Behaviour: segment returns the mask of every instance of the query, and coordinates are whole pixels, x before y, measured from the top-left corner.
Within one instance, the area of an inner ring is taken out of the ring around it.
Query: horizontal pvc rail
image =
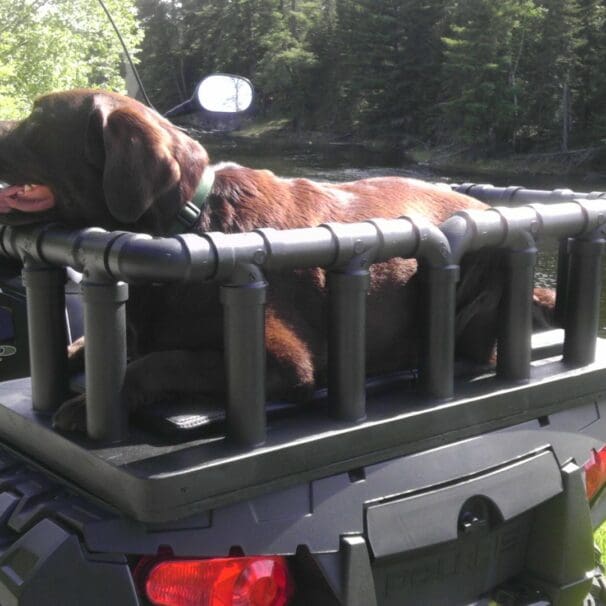
[[[575,192],[569,189],[544,190],[526,189],[520,186],[497,187],[487,184],[464,183],[464,184],[451,184],[452,189],[461,193],[466,194],[492,205],[504,204],[511,205],[517,205],[537,203],[556,203],[572,201],[580,199],[606,198],[606,192],[599,191],[589,192]]]
[[[331,225],[287,230],[267,228],[244,233],[228,234],[212,232],[201,235],[187,234],[169,238],[154,238],[148,235],[125,232],[108,232],[99,228],[71,230],[55,226],[19,227],[0,226],[0,254],[19,259],[26,258],[51,265],[72,267],[77,270],[102,273],[114,279],[129,282],[188,282],[225,279],[234,273],[238,265],[253,264],[266,270],[337,266],[347,264],[352,257],[372,252],[374,262],[400,257],[410,258],[419,253],[436,265],[446,261],[449,253],[447,242],[437,228],[420,221],[403,218],[344,224],[346,229],[336,237]]]
[[[4,226],[0,232],[1,253],[37,266],[70,266],[82,271],[85,312],[86,354],[87,426],[89,436],[101,440],[125,439],[127,430],[119,396],[126,369],[124,305],[128,295],[125,282],[198,282],[211,280],[220,282],[225,321],[224,334],[228,386],[227,403],[228,436],[241,445],[256,446],[265,440],[264,308],[266,288],[264,271],[321,266],[327,268],[332,320],[329,338],[329,393],[336,418],[353,422],[365,418],[365,298],[370,264],[395,257],[416,258],[427,277],[429,319],[425,336],[425,346],[419,372],[427,394],[441,399],[453,397],[454,297],[457,268],[451,265],[449,244],[441,231],[427,222],[403,218],[290,230],[260,229],[254,232],[236,234],[208,233],[201,236],[188,234],[171,238],[158,238],[124,232],[107,232],[96,228],[75,231],[53,226],[12,228]],[[33,392],[46,394],[50,376],[32,372]],[[45,402],[45,410],[53,411],[62,401],[57,394],[52,403]],[[31,292],[34,302],[43,314],[44,302]],[[32,330],[32,351],[38,351],[37,335]],[[41,350],[58,352],[59,345]]]

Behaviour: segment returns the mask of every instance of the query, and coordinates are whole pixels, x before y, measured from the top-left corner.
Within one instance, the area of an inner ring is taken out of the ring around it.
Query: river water
[[[417,178],[426,180],[453,183],[473,182],[478,183],[490,183],[496,186],[521,185],[528,188],[547,189],[569,188],[579,192],[599,190],[600,184],[584,182],[582,178],[570,178],[565,175],[518,178],[514,180],[502,175],[481,176],[459,173],[448,174],[437,172],[429,167],[404,163],[396,155],[383,152],[373,152],[361,146],[345,144],[329,144],[321,146],[303,143],[289,145],[282,143],[278,148],[247,142],[224,141],[204,142],[213,162],[231,161],[254,168],[267,168],[284,177],[303,177],[326,181],[347,181],[369,177],[390,175]],[[555,287],[556,257],[557,243],[552,241],[539,242],[539,256],[535,273],[536,284],[540,286]],[[602,288],[600,335],[606,338],[606,288]],[[606,182],[601,188],[606,191]],[[606,285],[606,274],[602,281]]]

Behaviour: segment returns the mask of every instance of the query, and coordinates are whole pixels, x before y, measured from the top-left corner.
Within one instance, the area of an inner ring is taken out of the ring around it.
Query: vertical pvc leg
[[[573,239],[570,248],[568,297],[564,327],[565,331],[564,353],[563,358],[565,363],[574,366],[580,366],[592,363],[595,359],[596,340],[598,330],[601,284],[602,278],[601,263],[604,246],[604,240],[600,238],[589,240]]]
[[[262,444],[266,438],[265,388],[266,366],[264,304],[265,306],[267,282],[257,281],[250,284],[221,286],[221,300],[224,306],[224,336],[225,358],[228,388],[226,417],[228,438],[243,447],[253,447]]]
[[[559,241],[557,273],[557,282],[555,312],[555,319],[557,326],[564,326],[566,314],[568,291],[569,263],[569,239],[566,238]]]
[[[27,295],[27,311],[29,331],[29,348],[32,389],[32,401],[34,410],[49,413],[55,411],[68,395],[67,349],[67,333],[64,289],[66,278],[65,270],[26,262],[22,275]]]
[[[504,297],[500,310],[499,331],[497,338],[497,376],[510,381],[523,382],[528,381],[530,374],[532,325],[532,300],[534,284],[534,269],[537,251],[534,247],[523,250],[509,251],[507,255],[507,278]]]
[[[366,269],[353,272],[328,272],[327,277],[327,284],[329,292],[328,353],[328,392],[334,417],[341,420],[355,422],[363,420],[366,416],[365,372],[366,368],[366,297],[369,286],[369,273]]]
[[[113,442],[125,439],[128,433],[128,410],[121,397],[126,369],[126,323],[125,304],[128,298],[128,284],[108,282],[103,279],[85,278],[82,284],[84,307],[87,424],[87,430],[89,437],[96,440]]]
[[[426,316],[425,320],[426,332],[425,332],[419,371],[420,381],[424,394],[432,398],[445,399],[452,398],[454,390],[455,311],[456,305],[456,284],[459,278],[459,267],[454,265],[443,267],[433,267],[421,265],[420,274],[426,290],[423,299]]]

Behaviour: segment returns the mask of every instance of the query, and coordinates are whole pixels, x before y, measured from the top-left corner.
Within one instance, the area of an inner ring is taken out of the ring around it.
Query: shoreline
[[[558,177],[584,181],[588,183],[602,183],[606,189],[606,148],[591,148],[575,149],[568,152],[551,152],[496,155],[492,157],[471,158],[463,152],[448,153],[438,148],[427,151],[412,150],[409,155],[415,163],[448,172],[470,172],[476,175],[499,175],[510,178],[523,177],[538,178],[542,177],[549,178]]]
[[[606,146],[576,149],[565,152],[538,152],[519,154],[500,154],[489,157],[471,153],[468,147],[430,147],[418,145],[404,145],[399,141],[384,138],[364,139],[351,136],[341,136],[323,131],[304,131],[297,133],[288,129],[283,121],[278,120],[260,124],[255,123],[230,132],[199,133],[201,137],[210,144],[230,144],[244,150],[261,146],[282,151],[310,150],[326,153],[336,149],[356,151],[395,166],[408,165],[449,175],[466,175],[492,178],[496,175],[503,179],[529,179],[535,181],[543,178],[547,180],[560,179],[564,183],[568,180],[606,190]]]

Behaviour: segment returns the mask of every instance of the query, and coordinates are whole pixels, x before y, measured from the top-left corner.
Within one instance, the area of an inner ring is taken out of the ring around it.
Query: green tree
[[[33,99],[42,94],[53,90],[83,86],[101,87],[124,91],[125,85],[121,70],[122,50],[116,35],[99,5],[89,0],[22,0],[16,3],[12,0],[0,0],[0,117],[6,119],[22,116],[29,111]],[[142,37],[142,33],[138,27],[136,13],[130,0],[105,0],[127,43],[134,53]]]
[[[405,3],[398,0],[389,0],[379,3],[368,0],[357,0],[352,3],[352,13],[349,17],[351,49],[352,56],[355,60],[351,89],[355,102],[353,117],[355,121],[371,126],[372,130],[376,130],[382,123],[390,123],[398,113],[400,89],[399,74],[407,32],[406,28]]]
[[[145,34],[141,47],[140,55],[142,59],[138,68],[140,76],[148,95],[156,107],[161,110],[166,110],[185,100],[190,82],[184,82],[188,75],[185,66],[190,54],[182,51],[185,45],[184,39],[188,31],[183,8],[181,3],[152,0],[138,0],[137,5],[142,28]]]
[[[312,46],[313,37],[318,30],[321,17],[320,6],[316,0],[281,0],[276,3],[273,21],[274,25],[271,31],[265,31],[258,37],[262,52],[255,71],[255,77],[259,85],[270,98],[275,109],[289,112],[295,119],[295,125],[298,129],[311,111],[310,101],[316,89],[314,81],[315,70],[319,67],[318,58]]]
[[[442,107],[447,131],[459,133],[464,140],[494,147],[502,143],[513,144],[520,121],[520,99],[524,98],[526,83],[520,69],[520,64],[527,51],[528,33],[542,13],[531,0],[503,0],[497,3],[490,0],[469,0],[452,3],[449,19],[448,32],[443,38],[445,48],[443,68],[444,86]]]
[[[369,0],[341,0],[339,5],[340,55],[341,64],[338,72],[346,78],[341,84],[349,103],[349,113],[352,124],[370,132],[400,136],[404,134],[425,135],[430,129],[440,88],[439,68],[442,57],[439,25],[444,15],[445,0],[387,0],[380,2]]]
[[[579,132],[583,138],[583,142],[595,140],[599,137],[606,137],[606,114],[604,110],[606,103],[606,70],[604,66],[604,58],[606,54],[606,3],[602,0],[579,0],[580,40],[577,50],[578,60],[577,94],[573,106]]]
[[[542,12],[540,28],[532,41],[527,65],[525,70],[533,87],[533,93],[528,99],[527,122],[534,131],[535,139],[548,143],[559,141],[561,149],[565,151],[568,147],[574,120],[572,109],[577,97],[581,64],[579,54],[582,42],[582,35],[579,4],[577,0],[536,0]]]
[[[421,137],[430,133],[434,135],[432,127],[439,115],[438,100],[442,85],[439,68],[443,60],[443,50],[441,38],[446,6],[446,0],[407,0],[404,18],[406,25],[406,36],[402,44],[398,64],[399,68],[395,75],[394,89],[397,93],[398,107],[402,124],[407,132]]]

